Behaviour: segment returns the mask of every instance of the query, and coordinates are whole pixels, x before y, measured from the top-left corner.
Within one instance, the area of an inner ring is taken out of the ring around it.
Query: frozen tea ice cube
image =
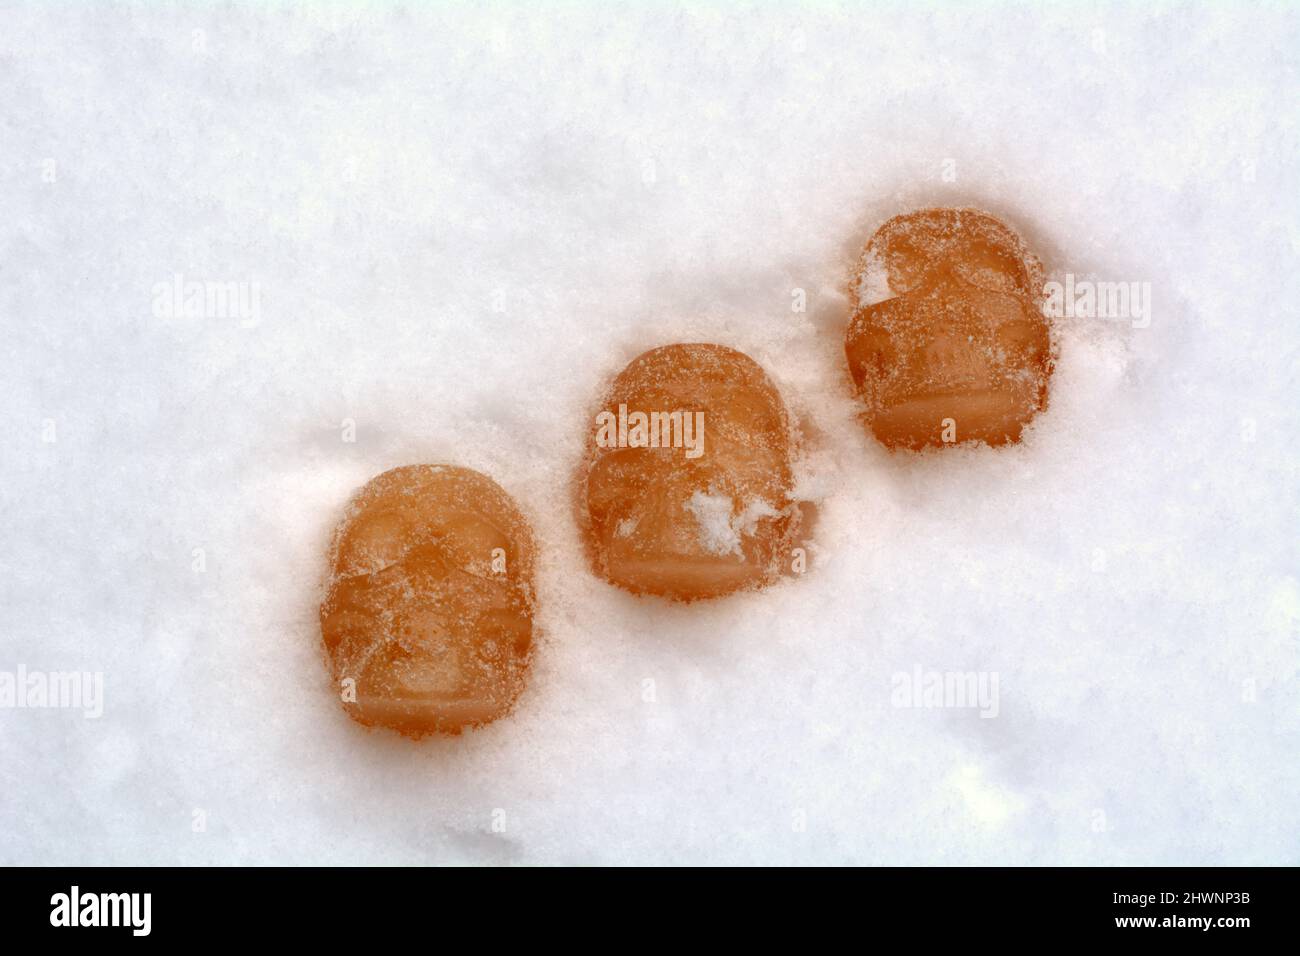
[[[845,348],[855,390],[866,406],[865,418],[874,435],[887,446],[914,448],[971,440],[996,445],[1019,441],[1023,426],[1046,405],[1052,362],[1050,329],[1042,310],[1043,267],[1014,231],[992,215],[973,209],[933,208],[894,217],[877,230],[864,251],[854,289],[856,309],[846,335]]]
[[[714,597],[771,583],[792,551],[800,515],[792,496],[792,434],[786,410],[771,380],[753,360],[738,351],[715,344],[675,344],[654,349],[635,358],[611,383],[588,430],[586,457],[579,471],[578,518],[591,564],[598,575],[629,591],[685,600]]]
[[[329,590],[319,613],[324,644],[348,714],[363,724],[386,726],[413,737],[435,732],[452,733],[499,718],[509,710],[523,688],[528,672],[532,641],[534,549],[530,528],[510,497],[494,481],[470,469],[441,465],[419,465],[396,468],[371,479],[354,497],[331,543]]]

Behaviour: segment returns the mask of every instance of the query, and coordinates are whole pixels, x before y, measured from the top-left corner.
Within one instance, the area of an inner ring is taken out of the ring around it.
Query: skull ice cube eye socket
[[[1027,270],[1016,254],[1005,245],[983,240],[972,240],[953,251],[953,267],[960,278],[971,285],[990,291],[1022,296],[1030,295]]]
[[[859,301],[844,343],[855,391],[865,407],[865,421],[877,439],[891,448],[920,448],[973,440],[995,445],[1019,441],[1024,425],[1045,406],[1052,365],[1050,329],[1040,307],[1043,272],[1040,262],[1005,223],[977,209],[923,209],[888,220],[866,244],[855,289]]]

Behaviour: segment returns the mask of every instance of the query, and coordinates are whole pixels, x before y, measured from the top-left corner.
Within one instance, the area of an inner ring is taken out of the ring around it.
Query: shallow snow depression
[[[47,694],[0,707],[2,863],[425,862],[1300,863],[1300,751],[1296,259],[1300,246],[1295,89],[1300,17],[1280,6],[953,11],[874,7],[779,12],[709,6],[613,12],[591,5],[538,16],[506,9],[76,9],[8,4],[0,11],[0,294],[9,439],[0,462],[0,672],[42,676]],[[353,490],[387,467],[449,461],[490,474],[520,503],[539,539],[539,655],[516,714],[464,737],[413,742],[351,723],[324,668],[317,617],[329,535]],[[671,341],[714,341],[749,353],[777,383],[806,440],[798,494],[820,503],[806,571],[766,591],[687,607],[633,597],[594,578],[584,563],[569,498],[593,399],[630,357]],[[856,421],[842,350],[851,275],[866,239],[888,216],[927,204],[981,206],[1012,223],[1058,281],[1149,283],[1150,320],[1071,314],[1055,320],[1060,355],[1049,404],[1016,447],[889,455]],[[100,717],[60,674],[103,675]]]

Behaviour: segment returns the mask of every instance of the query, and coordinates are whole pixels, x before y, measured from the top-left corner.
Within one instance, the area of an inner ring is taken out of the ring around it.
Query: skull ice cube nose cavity
[[[586,455],[578,471],[577,518],[594,573],[627,591],[689,601],[764,586],[778,577],[794,546],[801,516],[792,496],[792,434],[787,412],[772,382],[760,366],[744,354],[718,344],[671,344],[638,355],[610,384],[588,429]]]
[[[327,594],[319,612],[323,642],[347,713],[364,725],[389,727],[413,738],[432,733],[460,733],[464,728],[491,722],[509,711],[525,685],[530,664],[533,633],[535,547],[529,525],[507,493],[488,477],[468,469],[443,465],[416,465],[392,469],[377,476],[356,493],[332,540]]]
[[[1042,309],[1043,266],[1012,229],[990,214],[974,209],[928,208],[892,218],[875,233],[864,250],[853,291],[856,305],[845,339],[845,351],[856,394],[864,405],[864,419],[876,438],[888,447],[913,449],[969,441],[998,445],[1020,441],[1023,428],[1046,404],[1053,361],[1050,328]]]

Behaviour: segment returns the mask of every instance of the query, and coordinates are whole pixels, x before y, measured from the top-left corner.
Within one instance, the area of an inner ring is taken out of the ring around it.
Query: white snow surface
[[[0,709],[0,863],[861,863],[1300,864],[1300,413],[1300,177],[1296,106],[1300,21],[1295,5],[1066,4],[1057,9],[963,4],[563,4],[544,12],[503,4],[0,4],[0,298],[6,438],[0,460],[0,669],[103,672],[103,717],[68,709]],[[351,723],[324,668],[317,620],[328,538],[352,491],[387,467],[445,461],[486,471],[516,498],[539,538],[540,642],[531,682],[514,716],[460,737],[413,742]],[[634,597],[591,576],[569,506],[571,481],[599,389],[636,353],[678,340],[739,347],[767,369],[803,429],[800,492],[821,503],[806,572],[765,591],[690,606]],[[927,204],[980,206],[1002,216],[1025,236],[1052,274],[1152,284],[1151,324],[1062,320],[1050,405],[1017,447],[890,455],[857,423],[842,352],[850,277],[866,239],[888,216]],[[998,710],[896,707],[898,674],[996,674]],[[171,315],[157,301],[174,276],[255,291],[257,316]]]

